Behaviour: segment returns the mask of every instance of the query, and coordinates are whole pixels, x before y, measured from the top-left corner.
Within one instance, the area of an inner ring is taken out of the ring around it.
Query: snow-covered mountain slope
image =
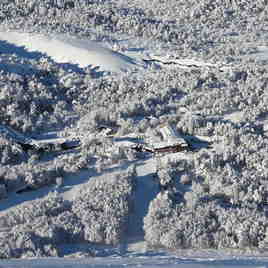
[[[65,35],[48,35],[28,33],[10,31],[8,32],[0,32],[0,40],[8,42],[19,47],[23,47],[30,52],[38,52],[43,53],[59,63],[65,63],[76,64],[82,68],[89,66],[93,68],[98,67],[100,71],[116,72],[125,71],[141,67],[143,66],[132,58],[107,48],[96,42],[75,38]]]

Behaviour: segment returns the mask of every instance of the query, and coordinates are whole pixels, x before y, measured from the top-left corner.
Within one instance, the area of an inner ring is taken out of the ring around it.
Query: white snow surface
[[[116,72],[125,71],[139,67],[139,63],[132,58],[110,49],[104,47],[97,42],[75,38],[61,34],[48,35],[28,33],[24,32],[8,31],[9,32],[2,31],[0,34],[0,40],[4,41],[20,47],[24,47],[27,51],[34,52],[40,52],[50,57],[55,61],[59,63],[65,63],[76,64],[81,68],[90,66],[93,67],[99,67],[99,71],[105,71]]]
[[[235,257],[227,259],[204,259],[200,258],[192,259],[161,256],[134,257],[120,258],[116,257],[102,258],[92,258],[70,259],[54,258],[40,259],[18,260],[9,260],[0,262],[0,267],[11,268],[56,268],[66,267],[71,268],[105,268],[110,267],[115,268],[128,267],[137,268],[135,267],[144,268],[198,268],[211,268],[215,267],[220,268],[268,268],[268,260],[266,259],[259,260],[252,258],[237,258]]]

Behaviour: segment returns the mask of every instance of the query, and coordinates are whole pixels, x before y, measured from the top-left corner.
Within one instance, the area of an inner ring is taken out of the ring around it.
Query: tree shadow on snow
[[[42,198],[47,196],[49,192],[50,192],[54,189],[50,186],[45,186],[43,187],[33,191],[24,192],[23,194],[18,194],[14,192],[9,194],[7,199],[5,199],[1,200],[0,207],[0,212],[8,209],[17,205],[19,205],[27,201],[31,201],[33,200]]]
[[[45,57],[49,59],[50,61],[55,62],[51,57],[44,53],[36,51],[29,51],[23,46],[17,46],[13,44],[6,41],[0,40],[0,55],[6,54],[9,55],[15,55],[20,58],[23,58],[29,60],[34,60],[38,61]],[[7,63],[0,63],[0,71],[22,75],[27,75],[39,72],[34,67],[29,65],[16,63],[17,64]],[[73,64],[68,62],[64,63],[57,63],[62,69],[69,72],[73,72],[81,74],[85,74],[87,72],[87,68],[80,68],[77,64]],[[91,74],[96,78],[103,76],[106,73],[99,70],[98,71],[98,67],[94,68],[90,68],[89,66]]]

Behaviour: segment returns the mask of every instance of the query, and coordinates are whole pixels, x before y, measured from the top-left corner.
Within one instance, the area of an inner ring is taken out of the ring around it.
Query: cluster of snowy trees
[[[207,72],[198,70],[194,71],[178,70],[162,70],[160,74],[157,70],[146,73],[146,78],[141,74],[126,75],[119,79],[115,77],[104,77],[94,78],[89,74],[69,73],[59,65],[51,62],[42,66],[34,74],[25,73],[15,74],[5,70],[1,75],[1,120],[15,129],[31,133],[41,131],[48,128],[63,128],[70,123],[74,111],[82,116],[80,125],[89,125],[88,129],[102,123],[113,125],[117,124],[131,127],[131,120],[136,117],[147,116],[153,116],[159,118],[163,116],[178,124],[178,128],[182,131],[192,134],[199,134],[211,131],[209,126],[217,124],[218,116],[222,116],[233,111],[242,111],[244,115],[242,123],[253,123],[267,112],[267,95],[264,91],[267,81],[264,67],[256,64],[245,63],[248,68],[247,70],[224,72],[213,71]],[[181,113],[180,107],[182,106],[201,116]],[[2,64],[14,64],[14,60],[10,58],[9,62]],[[209,118],[202,118],[202,116],[209,116]]]
[[[267,172],[266,164],[267,160],[267,140],[261,138],[258,134],[246,133],[233,127],[227,132],[230,138],[223,141],[213,150],[203,149],[195,153],[191,159],[165,163],[160,162],[157,173],[161,191],[157,197],[151,202],[148,213],[144,220],[145,237],[149,244],[155,247],[180,248],[252,248],[267,249],[268,241],[267,233],[268,229],[267,218],[268,203]]]
[[[56,192],[51,193],[44,198],[29,202],[18,206],[1,215],[0,220],[1,229],[0,236],[0,258],[56,256],[62,256],[63,252],[62,253],[59,246],[68,243],[88,243],[88,252],[93,247],[93,243],[100,243],[104,244],[115,245],[122,241],[125,237],[128,220],[128,216],[133,206],[133,194],[135,186],[135,180],[136,174],[133,168],[119,174],[92,178],[83,188],[80,194],[75,197],[72,201],[63,200]]]
[[[40,132],[47,128],[61,128],[66,121],[66,116],[71,109],[71,89],[66,88],[63,79],[69,73],[58,65],[46,59],[43,60],[39,57],[32,59],[22,58],[19,54],[14,56],[3,55],[0,67],[1,73],[1,89],[0,93],[1,115],[1,122],[7,124],[13,128],[25,132]],[[1,45],[5,46],[4,42],[1,41]],[[28,57],[32,56],[29,52]]]
[[[4,166],[4,165],[11,164],[17,164],[23,160],[24,159],[25,161],[26,157],[26,156],[22,149],[19,145],[15,143],[10,141],[4,137],[1,137],[0,135],[0,164]]]
[[[191,161],[180,160],[176,162],[159,165],[157,173],[161,191],[158,195],[150,204],[149,210],[144,220],[145,239],[152,247],[181,248],[230,248],[239,249],[252,248],[266,249],[268,244],[267,203],[268,199],[267,182],[267,175],[260,171],[261,162],[251,167],[251,171],[239,171],[238,167],[232,167],[232,160],[223,165],[221,157],[217,158],[220,153],[203,150],[196,154]],[[247,168],[239,164],[242,170]]]
[[[21,205],[21,206],[10,211],[5,215],[1,216],[1,227],[3,231],[1,233],[1,250],[0,254],[1,258],[21,257],[48,256],[57,256],[57,252],[54,243],[61,238],[60,237],[64,231],[64,224],[60,224],[60,215],[66,214],[70,208],[70,204],[65,202],[55,194],[51,193],[43,199],[31,202]],[[74,215],[68,219],[68,220],[74,224]],[[54,223],[54,222],[58,218],[59,224]],[[52,219],[53,224],[51,224]]]
[[[201,197],[194,207],[187,207],[187,203],[184,205],[174,202],[172,197],[166,192],[160,194],[150,203],[149,211],[144,221],[145,237],[150,245],[156,247],[164,247],[173,249],[190,248],[229,248],[239,249],[267,248],[267,212],[262,211],[257,208],[241,207],[229,204],[221,204],[226,202],[221,196],[201,201]],[[200,191],[201,186],[194,189],[202,197],[202,190]]]

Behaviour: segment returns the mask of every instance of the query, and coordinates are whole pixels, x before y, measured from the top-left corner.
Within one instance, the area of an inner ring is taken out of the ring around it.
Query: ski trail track
[[[149,206],[151,201],[155,198],[159,191],[159,187],[154,177],[155,175],[155,161],[154,157],[149,159],[139,163],[141,164],[136,166],[137,177],[136,180],[136,190],[134,194],[134,204],[133,211],[130,215],[127,233],[127,238],[125,242],[126,244],[122,246],[129,252],[141,252],[146,251],[146,242],[144,241],[143,220],[148,212]]]

